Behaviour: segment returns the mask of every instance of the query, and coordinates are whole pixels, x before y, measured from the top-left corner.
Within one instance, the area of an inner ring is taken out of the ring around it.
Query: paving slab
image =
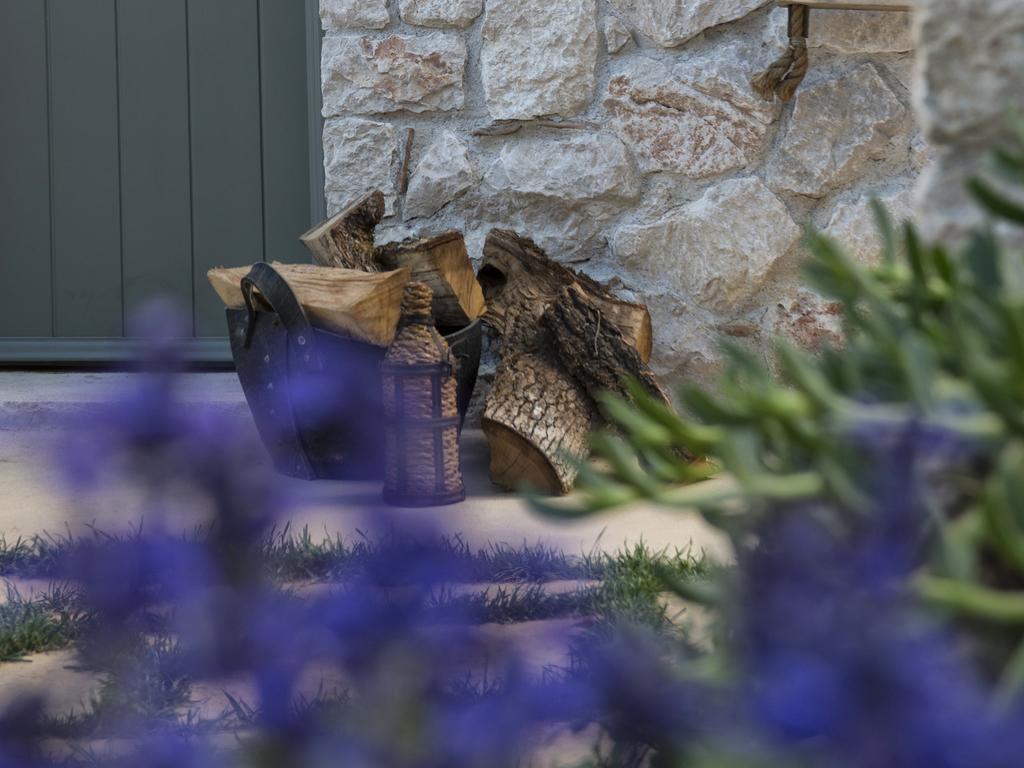
[[[385,509],[380,502],[380,484],[324,481],[305,482],[284,478],[281,483],[294,503],[278,523],[297,530],[307,526],[313,535],[336,536],[350,540],[394,527],[461,536],[471,547],[486,547],[493,543],[540,544],[561,548],[569,554],[612,551],[641,542],[654,549],[689,548],[719,561],[730,558],[727,540],[691,511],[670,511],[643,504],[577,521],[557,521],[538,516],[521,496],[499,490],[489,482],[487,442],[479,430],[466,429],[462,439],[463,466],[468,496],[464,503],[443,508]],[[138,499],[118,491],[102,497],[72,496],[58,483],[53,460],[70,413],[105,401],[140,374],[81,374],[0,372],[0,534],[10,542],[18,537],[49,534],[88,534],[91,526],[108,533],[124,532],[142,525],[145,517]],[[255,432],[235,374],[197,373],[181,376],[180,395],[184,401],[222,406],[237,415],[238,430]],[[168,523],[188,532],[202,518],[185,512]],[[270,473],[269,459],[261,453],[252,460],[264,462]]]
[[[0,663],[0,711],[23,696],[36,696],[41,698],[48,713],[58,715],[82,712],[99,693],[102,686],[102,676],[95,672],[81,668],[75,651],[70,649],[29,655],[16,662]]]

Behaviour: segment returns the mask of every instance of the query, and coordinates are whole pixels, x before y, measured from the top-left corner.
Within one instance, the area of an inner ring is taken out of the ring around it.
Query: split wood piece
[[[385,200],[382,192],[375,190],[365,196],[348,208],[302,235],[300,239],[311,253],[318,264],[328,267],[337,267],[374,272],[379,271],[374,259],[374,230],[383,218],[385,211]]]
[[[626,340],[619,329],[605,320],[600,308],[577,284],[566,287],[543,315],[543,322],[560,362],[595,401],[600,393],[607,391],[627,398],[626,379],[633,379],[640,383],[651,395],[671,407],[670,401],[651,370],[641,359],[639,352]]]
[[[412,270],[412,280],[427,284],[433,292],[433,313],[436,324],[443,328],[459,329],[464,327],[484,313],[484,296],[476,277],[461,233],[452,231],[434,237],[408,240],[398,243],[392,243],[376,248],[375,261],[385,269],[391,270],[406,267]]]
[[[618,328],[627,342],[637,350],[643,363],[650,360],[653,342],[651,317],[646,307],[618,299],[597,282],[552,260],[531,240],[510,231],[494,229],[488,234],[484,248],[484,258],[479,277],[487,307],[483,318],[502,335],[505,348],[532,348],[537,346],[541,316],[567,285],[575,285],[600,309],[604,317]]]
[[[587,439],[593,425],[594,413],[590,398],[580,385],[545,352],[531,352],[504,359],[497,372],[483,413],[482,426],[490,448],[490,473],[492,481],[500,487],[511,490],[529,489],[553,495],[566,495],[572,488],[578,472],[568,456],[584,457],[589,454]]]
[[[402,269],[378,273],[311,265],[293,265],[274,263],[274,267],[289,285],[312,324],[316,327],[377,346],[386,347],[394,338],[401,312],[401,303],[405,288],[410,279],[411,269]],[[228,308],[244,308],[244,301],[240,286],[241,279],[248,274],[250,267],[216,268],[208,272],[208,280]]]

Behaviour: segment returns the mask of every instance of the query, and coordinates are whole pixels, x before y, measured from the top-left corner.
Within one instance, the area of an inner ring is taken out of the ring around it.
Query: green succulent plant
[[[643,500],[681,509],[695,509],[738,541],[752,530],[753,521],[788,502],[814,501],[837,526],[852,525],[870,510],[870,492],[877,468],[865,456],[864,445],[883,443],[912,429],[932,454],[920,492],[929,521],[922,533],[922,570],[914,585],[929,603],[1018,642],[1024,635],[1024,279],[1024,256],[1002,247],[994,231],[999,223],[1024,227],[1024,207],[990,183],[975,179],[969,189],[992,218],[957,249],[925,243],[911,224],[897,231],[882,206],[874,204],[883,246],[878,266],[860,264],[828,237],[809,231],[807,275],[812,287],[841,304],[844,344],[812,355],[780,340],[775,348],[779,377],[759,358],[735,342],[724,345],[725,367],[712,392],[688,385],[681,389],[682,415],[649,397],[640,387],[631,387],[629,401],[608,395],[601,404],[612,427],[592,440],[598,462],[581,466],[582,492],[571,506],[536,502],[548,514],[583,515]],[[1020,123],[1015,144],[994,154],[994,167],[1006,185],[1024,189],[1024,122]],[[1024,643],[1007,664],[1007,686],[1024,685]],[[685,455],[709,456],[710,464],[684,462]],[[710,465],[722,469],[722,478],[707,482]]]

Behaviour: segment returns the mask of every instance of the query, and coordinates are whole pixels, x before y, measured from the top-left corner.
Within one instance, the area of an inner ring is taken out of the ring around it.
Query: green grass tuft
[[[8,583],[6,589],[6,602],[0,606],[0,661],[10,661],[19,659],[29,654],[60,649],[68,646],[79,636],[88,618],[87,613],[78,607],[77,593],[65,587],[52,587],[47,593],[28,600],[20,594],[16,587]]]
[[[401,556],[432,555],[458,575],[459,581],[502,583],[592,579],[600,576],[599,560],[588,557],[573,557],[556,548],[534,545],[492,544],[485,548],[473,549],[461,536],[443,537],[428,546],[422,542],[393,536],[373,540],[363,537],[350,543],[339,537],[314,539],[307,527],[297,534],[286,528],[268,534],[262,546],[262,556],[270,575],[281,580],[317,579],[322,580],[341,580],[366,571],[373,563]]]
[[[430,593],[427,606],[431,616],[443,621],[447,618],[457,618],[478,624],[487,623],[507,624],[520,622],[590,615],[600,588],[583,586],[573,590],[551,593],[546,591],[542,583],[509,587],[501,586],[474,593],[456,594],[447,586]]]
[[[191,680],[184,670],[182,655],[176,641],[166,636],[148,636],[141,634],[123,637],[116,653],[105,647],[102,667],[104,677],[100,689],[83,710],[52,718],[46,724],[46,734],[59,738],[74,739],[133,733],[143,729],[171,724],[178,726],[199,726],[189,721],[191,715],[181,713],[190,703]]]

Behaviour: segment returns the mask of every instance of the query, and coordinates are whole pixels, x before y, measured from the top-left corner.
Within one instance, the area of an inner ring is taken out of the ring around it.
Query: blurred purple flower
[[[43,734],[42,725],[45,713],[43,700],[36,695],[25,695],[9,704],[0,714],[0,764],[5,768],[44,768],[51,764],[42,757],[40,745]]]

